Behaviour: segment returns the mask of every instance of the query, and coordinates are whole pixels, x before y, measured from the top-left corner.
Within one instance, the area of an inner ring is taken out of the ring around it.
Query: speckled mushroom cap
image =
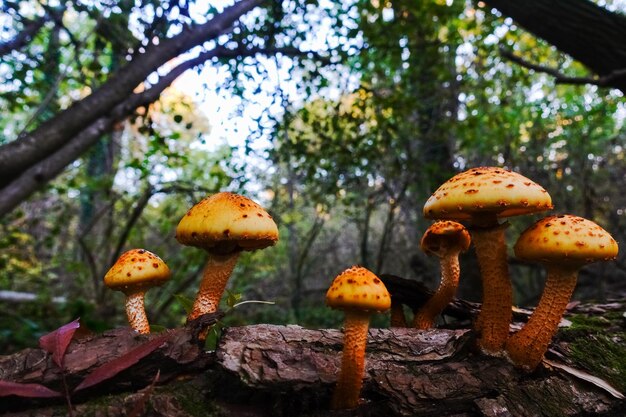
[[[383,282],[374,274],[365,268],[357,266],[353,266],[343,272],[335,278],[327,292],[326,297],[326,304],[330,307],[340,309],[355,309],[376,312],[382,312],[388,310],[391,305],[391,298]]]
[[[517,173],[496,167],[478,167],[459,173],[443,184],[432,194],[425,204],[423,211],[425,217],[433,219],[470,220],[475,216],[484,213],[493,213],[500,217],[506,217],[527,214],[552,209],[551,197],[544,188],[527,178]]]
[[[209,250],[228,252],[235,250],[252,250],[261,249],[275,244],[278,239],[278,229],[272,217],[259,205],[250,199],[240,195],[228,192],[220,192],[203,200],[191,208],[178,224],[176,232],[176,238],[181,244],[199,247]]]
[[[104,278],[104,282],[106,286],[114,290],[138,290],[155,286],[159,286],[169,279],[170,275],[170,269],[162,259],[156,255],[144,249],[132,249],[122,254],[106,274]]]
[[[460,252],[465,252],[469,248],[471,241],[470,235],[466,228],[461,224],[457,222],[448,220],[434,222],[424,234],[421,240],[421,248],[425,253],[439,256],[441,251],[453,247],[457,247]]]
[[[553,263],[581,265],[597,261],[614,259],[618,253],[618,244],[607,231],[592,221],[573,215],[559,215],[547,217],[536,222],[522,233],[514,246],[515,255],[521,259],[546,263]]]

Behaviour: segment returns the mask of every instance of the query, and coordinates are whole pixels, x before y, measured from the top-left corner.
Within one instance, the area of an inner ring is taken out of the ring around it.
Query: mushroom
[[[130,326],[139,333],[146,334],[151,331],[144,307],[144,295],[149,288],[161,285],[170,278],[170,269],[160,257],[144,249],[132,249],[122,254],[106,274],[104,278],[104,283],[109,289],[121,291],[126,295],[126,312]]]
[[[190,209],[180,221],[176,230],[176,238],[180,244],[198,247],[207,251],[209,256],[206,264],[198,293],[188,317],[189,321],[205,314],[217,311],[224,290],[241,251],[252,251],[274,245],[278,239],[278,229],[271,216],[258,204],[246,197],[228,192],[221,192],[204,199]]]
[[[499,224],[498,218],[534,213],[553,208],[551,198],[545,189],[522,175],[496,167],[479,167],[457,174],[438,188],[426,202],[423,211],[426,218],[444,220],[453,220],[466,222],[475,248],[482,277],[483,296],[481,312],[474,326],[478,334],[478,345],[485,353],[500,354],[503,350],[508,336],[512,313],[512,291],[507,262],[507,251],[504,233],[507,224]]]
[[[471,238],[465,227],[459,223],[447,220],[448,221],[439,221],[430,226],[421,239],[421,249],[428,254],[440,257],[441,281],[436,292],[415,315],[413,321],[413,327],[421,329],[427,329],[431,328],[437,315],[441,313],[454,296],[458,286],[460,270],[458,257],[459,253],[467,251],[471,242]]]
[[[515,364],[528,370],[534,369],[541,361],[556,330],[576,285],[578,270],[585,265],[593,262],[611,260],[617,256],[618,245],[608,232],[592,221],[574,215],[558,215],[545,218],[537,222],[522,233],[514,247],[516,256],[523,260],[540,262],[546,267],[547,273],[545,288],[537,307],[526,325],[509,339],[506,345],[506,350],[509,357]]]
[[[344,271],[334,279],[326,295],[326,303],[329,307],[343,310],[345,314],[344,331],[344,343],[341,369],[332,401],[332,409],[348,409],[357,407],[363,378],[364,366],[364,358],[370,315],[375,312],[384,312],[390,308],[391,298],[384,284],[378,277],[368,270],[362,267],[354,266]]]

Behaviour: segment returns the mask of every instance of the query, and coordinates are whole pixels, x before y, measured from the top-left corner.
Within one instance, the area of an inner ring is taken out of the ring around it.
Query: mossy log
[[[92,416],[327,416],[516,416],[626,416],[626,401],[618,394],[626,390],[626,299],[603,305],[572,305],[565,323],[547,355],[548,360],[531,374],[514,368],[506,359],[485,356],[474,349],[474,335],[469,329],[445,329],[421,330],[402,328],[370,330],[366,359],[366,371],[361,404],[356,410],[329,412],[328,406],[340,363],[342,335],[340,330],[314,330],[293,326],[256,325],[224,329],[216,351],[206,352],[197,341],[197,329],[183,328],[152,335],[136,335],[127,328],[77,339],[70,344],[65,360],[67,383],[71,391],[92,372],[131,351],[156,340],[154,349],[110,378],[71,395],[75,415]],[[48,354],[38,349],[29,349],[0,359],[0,379],[24,383],[38,383],[63,392],[62,374]],[[64,398],[39,399],[0,396],[0,414],[7,416],[41,416],[68,415]]]

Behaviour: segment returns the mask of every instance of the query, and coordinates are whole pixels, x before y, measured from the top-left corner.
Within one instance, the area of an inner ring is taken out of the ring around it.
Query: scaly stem
[[[130,327],[140,334],[146,334],[150,333],[150,326],[145,312],[144,303],[145,290],[140,290],[126,294],[126,312]]]
[[[577,269],[565,269],[555,266],[548,266],[545,288],[538,305],[528,322],[522,329],[511,337],[505,346],[510,359],[517,365],[530,370],[534,369],[541,361],[553,336],[557,331],[559,323],[574,290],[577,279]]]
[[[240,252],[235,252],[228,255],[222,255],[210,254],[203,272],[203,276],[201,282],[192,310],[189,314],[187,320],[190,321],[202,315],[210,313],[216,312],[218,308],[220,300],[223,294],[229,278],[236,264]]]
[[[509,327],[512,317],[512,288],[508,269],[506,245],[504,235],[505,225],[488,228],[470,228],[470,234],[474,243],[482,278],[483,297],[481,311],[475,325],[479,338],[478,343],[480,348],[487,353],[499,353],[503,351],[509,332]]]
[[[421,309],[418,311],[413,320],[413,327],[420,329],[428,329],[432,327],[436,318],[450,302],[456,293],[458,287],[460,271],[460,267],[458,257],[459,251],[453,251],[440,257],[441,281],[437,290]]]
[[[335,390],[332,402],[332,408],[336,410],[341,409],[349,409],[358,407],[360,393],[362,385],[365,363],[364,358],[370,317],[369,313],[351,310],[346,310],[344,326],[344,343],[341,370]]]

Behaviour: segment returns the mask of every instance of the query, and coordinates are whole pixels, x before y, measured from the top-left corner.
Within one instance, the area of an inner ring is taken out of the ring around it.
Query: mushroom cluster
[[[453,220],[465,223],[472,238],[482,278],[483,292],[482,308],[474,326],[478,336],[478,346],[488,354],[506,356],[519,367],[532,370],[540,363],[575,287],[577,272],[580,267],[592,262],[615,259],[618,251],[617,244],[610,234],[592,221],[571,215],[550,216],[538,221],[521,234],[514,248],[518,259],[543,263],[547,270],[547,278],[544,291],[536,310],[522,330],[509,337],[509,328],[512,317],[512,289],[509,275],[504,231],[508,225],[499,223],[499,219],[512,216],[530,214],[552,209],[552,201],[546,190],[522,175],[497,167],[479,167],[457,174],[438,188],[426,202],[423,210],[425,218]],[[444,265],[441,255],[446,248],[435,239],[432,249],[428,244],[433,238],[434,223],[422,238],[422,248],[441,257],[442,287],[445,274],[452,275],[458,273],[458,266]],[[445,242],[447,248],[456,248],[452,254],[456,256],[468,242],[460,235]],[[424,328],[433,323],[423,319],[426,313],[421,312],[415,316],[414,326]],[[433,313],[432,306],[436,304],[439,310],[441,298],[438,291],[423,309]]]
[[[494,167],[480,167],[468,170],[454,176],[438,188],[426,202],[423,211],[425,218],[440,220],[454,220],[466,223],[473,241],[482,277],[483,291],[482,306],[479,318],[475,324],[479,347],[484,351],[491,354],[501,354],[508,337],[510,324],[512,317],[512,290],[507,261],[507,247],[505,241],[505,231],[507,224],[499,224],[499,219],[514,216],[534,213],[551,209],[552,203],[551,198],[545,189],[529,179],[517,173]]]
[[[176,230],[176,239],[182,244],[202,248],[209,254],[197,296],[187,319],[192,321],[202,315],[217,311],[219,303],[233,269],[241,252],[261,249],[275,244],[278,239],[278,229],[271,216],[257,203],[243,196],[227,192],[220,192],[204,199],[190,209],[180,221]],[[148,288],[161,284],[169,279],[170,271],[164,261],[156,255],[144,249],[133,249],[123,254],[105,275],[104,284],[111,289],[123,291],[126,295],[126,310],[130,326],[139,333],[149,333],[150,329],[144,308],[144,294]],[[201,333],[200,338],[202,339],[206,333]]]
[[[423,235],[420,243],[423,251],[440,259],[441,282],[436,292],[414,316],[413,327],[428,329],[456,294],[460,275],[459,257],[473,242],[481,273],[483,296],[481,312],[474,325],[480,350],[489,354],[506,356],[518,366],[531,371],[541,362],[575,287],[578,269],[592,262],[614,259],[618,252],[617,244],[610,234],[592,221],[571,215],[550,216],[536,222],[522,233],[514,247],[518,259],[543,263],[547,271],[545,290],[534,313],[526,325],[514,335],[508,336],[512,314],[512,288],[509,276],[505,238],[506,223],[499,223],[502,218],[539,212],[552,209],[551,197],[544,188],[522,175],[497,167],[479,167],[457,174],[439,187],[426,202],[423,211],[425,218],[436,220]],[[242,251],[253,251],[274,245],[278,239],[278,228],[270,215],[254,201],[237,194],[221,192],[204,199],[190,209],[178,224],[175,235],[179,243],[200,248],[207,252],[207,259],[197,296],[187,320],[192,320],[217,310],[229,278]],[[345,312],[343,353],[340,372],[332,401],[332,409],[350,409],[358,406],[365,365],[365,355],[370,317],[374,313],[392,309],[391,326],[406,326],[402,305],[394,303],[383,282],[373,272],[355,265],[336,276],[326,294],[326,305]],[[104,282],[111,289],[123,291],[126,295],[126,311],[131,327],[139,333],[149,333],[150,329],[144,308],[144,295],[147,288],[164,283],[170,277],[170,270],[162,259],[145,249],[133,249],[123,254],[105,275]]]

